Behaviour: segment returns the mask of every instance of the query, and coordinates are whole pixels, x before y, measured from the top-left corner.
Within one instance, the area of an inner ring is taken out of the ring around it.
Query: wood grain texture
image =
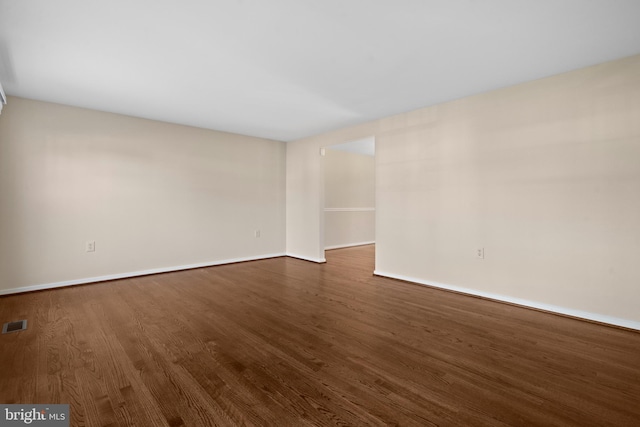
[[[349,425],[458,426],[640,426],[640,334],[372,275],[374,246],[327,251],[327,264],[320,265],[291,258],[279,258],[9,296],[0,298],[0,322],[28,318],[29,330],[0,336],[0,403],[70,403],[73,426],[345,426]]]

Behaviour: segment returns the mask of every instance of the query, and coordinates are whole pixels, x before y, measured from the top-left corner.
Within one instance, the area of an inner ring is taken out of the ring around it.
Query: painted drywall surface
[[[332,249],[367,244],[375,243],[375,211],[325,211],[325,249]]]
[[[375,207],[375,157],[361,154],[326,149],[324,158],[325,178],[325,208],[342,208]]]
[[[285,143],[152,121],[11,97],[0,118],[0,290],[113,274],[285,252]],[[96,252],[85,253],[85,241],[96,240]],[[262,237],[254,238],[254,231],[260,229]]]
[[[305,181],[307,202],[296,198],[297,214],[313,224],[317,162],[310,154],[322,147],[372,135],[376,136],[376,271],[451,285],[468,289],[640,322],[640,271],[637,267],[640,245],[640,56],[636,56],[371,122],[288,144],[288,162],[297,162],[298,176],[287,176],[287,182]],[[288,217],[288,243],[311,248],[319,242],[311,227],[302,230],[302,218]],[[485,247],[485,260],[475,258],[477,247]]]
[[[324,223],[325,244],[326,248],[352,245],[365,242],[371,242],[375,240],[375,212],[371,209],[375,209],[375,157],[356,153],[326,149],[324,159],[324,188],[325,202]]]

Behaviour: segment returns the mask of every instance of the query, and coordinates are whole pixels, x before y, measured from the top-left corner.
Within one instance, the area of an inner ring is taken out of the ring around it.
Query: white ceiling
[[[640,53],[640,0],[219,0],[0,0],[0,79],[7,94],[160,120],[288,141],[361,122],[630,55]]]

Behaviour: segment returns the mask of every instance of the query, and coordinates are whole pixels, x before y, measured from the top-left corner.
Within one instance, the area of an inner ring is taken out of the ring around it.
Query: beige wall
[[[349,152],[327,149],[324,158],[325,179],[324,184],[325,206],[324,218],[325,248],[331,248],[351,246],[375,241],[375,177],[375,157],[367,155]]]
[[[367,155],[330,149],[326,149],[324,158],[325,178],[325,208],[342,208],[375,207],[375,157]]]
[[[317,148],[376,135],[376,272],[457,289],[633,327],[640,327],[640,270],[637,266],[640,250],[640,56],[636,56],[391,117],[287,144],[287,247],[311,256],[316,255],[321,238],[317,232],[320,168]],[[485,260],[475,258],[477,247],[485,247]]]
[[[16,288],[155,269],[281,254],[285,251],[285,143],[134,118],[12,97],[0,116],[0,292]],[[96,240],[96,253],[84,252],[87,240]],[[260,229],[262,237],[254,238],[254,231]]]

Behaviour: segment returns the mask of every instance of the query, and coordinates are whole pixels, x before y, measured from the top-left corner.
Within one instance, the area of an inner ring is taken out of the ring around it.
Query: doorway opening
[[[375,195],[375,137],[368,137],[357,140],[335,145],[324,147],[323,166],[323,212],[321,216],[321,251],[348,248],[375,244],[375,216],[376,212]]]

